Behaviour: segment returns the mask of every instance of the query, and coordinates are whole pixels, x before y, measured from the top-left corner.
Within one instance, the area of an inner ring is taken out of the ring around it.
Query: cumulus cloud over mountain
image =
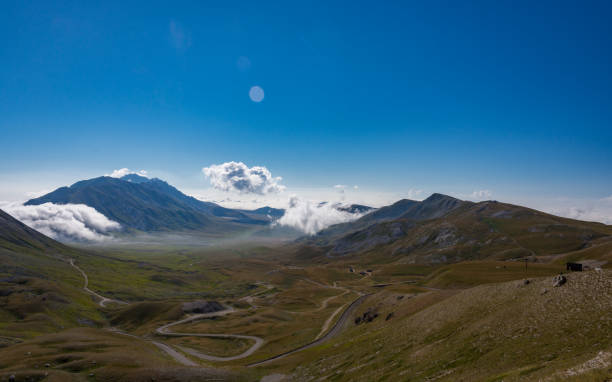
[[[477,190],[473,191],[469,196],[468,194],[466,198],[480,201],[481,200],[485,200],[491,198],[492,194],[493,193],[489,190],[484,189],[486,190]]]
[[[293,195],[290,200],[289,205],[284,214],[276,223],[283,226],[287,226],[295,228],[307,234],[312,235],[321,230],[331,225],[358,219],[362,214],[348,212],[337,209],[337,206],[327,203],[319,203],[301,199]]]
[[[248,193],[264,195],[282,192],[286,188],[279,182],[283,179],[280,177],[273,177],[271,173],[266,167],[260,166],[249,167],[243,163],[231,161],[222,164],[209,166],[202,169],[203,173],[208,177],[213,187],[220,190],[227,191],[233,191],[241,193]]]
[[[128,168],[120,168],[122,169],[117,169],[112,172],[111,174],[106,175],[115,178],[122,178],[122,177],[130,174],[134,174],[145,177],[149,177],[147,171],[143,170],[137,171],[139,172],[133,171],[132,171]]]
[[[82,204],[72,204],[60,205],[51,203],[47,203],[39,205],[25,206],[20,204],[13,203],[1,206],[4,210],[18,220],[32,228],[46,235],[59,240],[66,241],[100,241],[109,239],[108,233],[112,231],[120,228],[121,225],[111,220],[93,208]]]

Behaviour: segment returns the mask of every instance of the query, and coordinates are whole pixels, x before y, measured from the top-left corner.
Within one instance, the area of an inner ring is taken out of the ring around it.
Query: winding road
[[[135,338],[141,340],[147,341],[152,343],[171,357],[177,362],[186,366],[198,366],[198,364],[194,362],[180,353],[175,350],[167,344],[144,337],[137,336],[123,331],[117,328],[112,327],[107,329],[112,332],[118,334]]]
[[[243,353],[234,356],[222,357],[205,354],[195,350],[182,346],[176,346],[181,350],[191,355],[204,360],[222,362],[236,360],[250,356],[262,346],[265,342],[262,338],[254,336],[231,334],[192,333],[177,333],[168,330],[170,327],[202,319],[211,318],[225,315],[239,311],[231,307],[227,307],[226,309],[214,312],[193,315],[188,317],[162,326],[156,329],[156,333],[163,336],[182,337],[199,337],[222,338],[229,338],[242,339],[254,341],[253,345]]]
[[[344,312],[330,331],[329,331],[323,336],[307,344],[272,357],[246,365],[249,367],[254,367],[263,365],[283,358],[287,356],[322,344],[339,334],[347,320],[354,312],[357,308],[370,294],[362,295],[352,302]]]
[[[222,357],[206,354],[190,348],[176,345],[176,347],[185,353],[202,360],[220,362],[231,361],[249,357],[265,344],[265,340],[256,336],[233,334],[193,333],[179,333],[169,330],[171,327],[203,319],[218,317],[239,311],[229,306],[222,310],[209,313],[196,314],[158,327],[155,331],[158,335],[174,337],[198,337],[221,338],[231,338],[249,340],[255,342],[252,346],[242,353],[234,356]],[[349,317],[368,295],[357,292],[359,296],[344,311],[338,320],[329,331],[325,332],[334,318],[344,306],[338,307],[326,321],[322,327],[321,331],[314,341],[294,349],[266,359],[246,365],[250,367],[259,366],[324,343],[334,337],[339,333]],[[108,328],[111,332],[140,339],[152,343],[182,365],[195,367],[199,365],[170,346],[162,342],[156,341],[150,338],[137,336],[120,330],[116,328]],[[106,303],[128,304],[125,302],[108,298],[97,293],[88,288],[88,275],[74,263],[74,259],[69,259],[69,264],[77,270],[84,278],[83,290],[98,299],[100,307],[106,307]],[[352,292],[348,289],[336,286],[328,286],[307,279],[311,282],[324,287],[345,290],[341,294],[325,298],[317,310],[324,310],[330,300]]]

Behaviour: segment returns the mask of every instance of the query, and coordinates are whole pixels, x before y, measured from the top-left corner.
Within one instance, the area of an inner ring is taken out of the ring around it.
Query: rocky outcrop
[[[356,325],[358,325],[362,323],[368,323],[372,321],[378,317],[378,313],[375,309],[370,308],[360,316],[357,316],[354,321]]]
[[[560,274],[560,275],[555,276],[553,279],[553,287],[559,287],[565,284],[567,281],[566,277]]]
[[[182,310],[186,313],[210,313],[222,310],[224,309],[224,306],[218,302],[214,301],[206,301],[200,300],[202,301],[187,302],[182,304]]]
[[[394,222],[386,224],[373,225],[363,230],[355,232],[336,241],[334,248],[329,253],[335,256],[366,250],[382,245],[390,243],[405,235],[408,230],[415,225],[411,222],[404,221],[402,222]]]

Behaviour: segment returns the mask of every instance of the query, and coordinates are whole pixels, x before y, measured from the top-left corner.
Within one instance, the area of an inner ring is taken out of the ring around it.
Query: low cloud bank
[[[598,222],[606,224],[612,224],[612,196],[600,199],[584,201],[571,201],[562,204],[569,204],[571,205],[557,206],[548,206],[543,208],[544,211],[560,216],[580,220]]]
[[[230,191],[242,193],[249,193],[262,195],[278,193],[282,192],[286,188],[279,182],[283,179],[280,177],[273,177],[271,173],[266,167],[260,166],[255,166],[250,168],[242,162],[236,162],[232,161],[217,165],[212,165],[202,169],[203,173],[208,177],[213,187],[223,191]]]
[[[93,208],[82,204],[72,204],[60,205],[51,203],[47,203],[39,205],[25,206],[20,204],[13,203],[4,205],[1,208],[18,220],[32,228],[48,236],[61,241],[85,241],[94,242],[108,240],[111,238],[108,234],[112,231],[120,229],[120,224],[111,220]]]
[[[345,211],[338,210],[336,205],[325,203],[320,203],[304,200],[294,196],[290,198],[289,206],[284,215],[275,223],[282,226],[288,226],[300,230],[305,233],[311,235],[331,225],[351,221],[356,219],[364,214],[352,213]]]

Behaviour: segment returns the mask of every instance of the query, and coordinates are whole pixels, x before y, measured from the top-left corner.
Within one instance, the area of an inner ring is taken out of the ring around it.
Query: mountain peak
[[[423,201],[426,202],[431,202],[445,200],[460,200],[458,199],[444,194],[438,193],[432,193],[428,198]]]
[[[151,181],[152,180],[148,178],[137,174],[128,174],[118,179],[134,183],[143,183]]]
[[[163,180],[156,178],[151,179],[137,174],[127,174],[120,178],[105,176],[77,182],[69,187],[63,187],[40,197],[27,201],[25,205],[39,205],[49,202],[57,204],[85,204],[127,229],[149,232],[156,231],[168,231],[207,230],[207,232],[236,231],[252,225],[262,226],[269,224],[274,216],[282,216],[283,210],[271,211],[270,216],[256,212],[229,209],[210,202],[200,201],[183,193]]]

